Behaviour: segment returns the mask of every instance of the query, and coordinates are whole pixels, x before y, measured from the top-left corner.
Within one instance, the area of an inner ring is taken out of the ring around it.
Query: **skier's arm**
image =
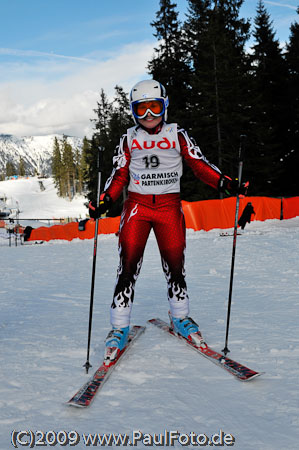
[[[196,177],[202,181],[215,189],[219,189],[220,181],[223,177],[221,171],[215,166],[210,163],[204,156],[199,148],[194,141],[190,138],[185,130],[181,129],[178,132],[178,137],[180,145],[181,150],[181,154],[184,160],[187,164],[192,170]]]
[[[207,184],[220,192],[224,192],[228,195],[234,195],[239,194],[246,195],[249,182],[242,183],[240,187],[237,179],[233,179],[226,175],[222,174],[220,170],[206,159],[199,148],[196,144],[193,139],[190,138],[185,130],[181,129],[177,132],[181,150],[181,154],[185,161],[191,168],[196,177]]]

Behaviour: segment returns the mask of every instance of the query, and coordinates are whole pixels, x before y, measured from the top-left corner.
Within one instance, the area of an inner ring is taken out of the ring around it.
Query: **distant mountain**
[[[57,137],[59,141],[64,137],[61,135],[31,136],[19,137],[11,135],[0,134],[0,174],[5,173],[6,163],[11,161],[17,169],[19,165],[20,157],[22,158],[25,164],[26,172],[30,175],[34,175],[36,172],[45,176],[51,175],[51,162],[53,151],[53,146],[54,138]],[[73,137],[67,137],[68,141],[74,149],[77,148],[82,149],[83,138]]]

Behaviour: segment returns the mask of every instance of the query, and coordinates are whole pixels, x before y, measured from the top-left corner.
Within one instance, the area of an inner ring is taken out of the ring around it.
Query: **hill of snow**
[[[52,178],[43,178],[31,177],[27,178],[14,179],[0,182],[0,198],[6,198],[6,203],[9,208],[19,209],[19,219],[49,219],[72,218],[76,219],[85,218],[88,211],[85,205],[87,199],[81,195],[76,196],[72,201],[57,196],[57,191]]]
[[[240,382],[172,337],[148,324],[147,320],[155,316],[168,320],[167,288],[154,235],[150,235],[136,289],[132,320],[132,324],[148,325],[146,331],[116,369],[88,409],[73,409],[65,404],[91,374],[87,376],[83,367],[86,355],[93,240],[65,242],[56,241],[40,245],[6,246],[1,248],[0,269],[1,273],[0,358],[1,397],[0,402],[0,450],[11,448],[11,433],[15,430],[32,430],[47,446],[53,446],[53,430],[57,433],[61,430],[56,448],[62,447],[64,432],[78,432],[75,450],[100,446],[99,442],[84,444],[84,437],[104,433],[127,433],[131,440],[133,431],[156,435],[156,443],[166,431],[178,431],[189,436],[192,432],[210,437],[220,430],[235,437],[234,450],[296,450],[299,442],[299,364],[298,308],[299,304],[299,218],[282,221],[251,222],[237,241],[233,298],[229,341],[230,357],[260,371],[265,371],[264,375],[247,383]],[[224,344],[232,243],[232,238],[219,236],[219,230],[194,232],[187,230],[186,271],[191,304],[191,316],[199,322],[203,334],[213,348],[221,350]],[[104,340],[109,330],[109,311],[118,261],[117,238],[113,235],[99,235],[91,351],[92,373],[99,365],[104,352]],[[29,437],[24,435],[19,446],[28,446]],[[133,448],[146,448],[141,441]],[[184,448],[176,441],[172,448]],[[122,448],[116,443],[109,448]],[[200,448],[190,445],[185,448]]]
[[[61,135],[34,136],[18,137],[11,135],[0,134],[0,173],[5,171],[6,163],[11,161],[17,169],[19,165],[20,159],[21,157],[24,161],[27,173],[31,173],[32,175],[36,172],[45,176],[51,175],[51,160],[53,152],[53,148],[54,138],[62,139]],[[76,137],[68,137],[68,141],[72,146],[74,148],[82,148],[83,139]]]

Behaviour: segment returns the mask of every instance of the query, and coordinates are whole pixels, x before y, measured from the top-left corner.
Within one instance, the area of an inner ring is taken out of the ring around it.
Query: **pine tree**
[[[109,127],[109,120],[111,112],[112,104],[108,99],[106,94],[103,89],[101,89],[100,96],[100,100],[97,104],[97,108],[93,111],[97,115],[97,119],[92,119],[92,123],[93,121],[95,126],[95,131],[98,136],[105,141],[108,139]]]
[[[284,195],[289,196],[295,196],[299,195],[299,182],[298,177],[299,155],[299,24],[296,22],[290,26],[290,36],[286,51],[286,58],[288,69],[289,88],[288,97],[288,101],[291,117],[289,125],[289,132],[288,147],[285,155],[283,159],[284,165],[284,170],[281,181],[281,184],[284,188]],[[299,14],[299,7],[296,12]]]
[[[251,95],[252,101],[251,141],[252,145],[251,171],[252,185],[251,192],[257,195],[281,195],[281,189],[279,181],[283,169],[281,159],[285,151],[289,118],[289,113],[287,105],[287,73],[286,66],[279,43],[275,36],[271,20],[262,0],[258,1],[257,14],[254,20],[255,26],[253,34],[255,42],[252,48],[253,52],[251,57],[252,63],[253,82]]]
[[[8,177],[15,176],[17,173],[16,169],[12,161],[8,161],[6,164],[6,177]]]
[[[236,162],[238,151],[240,135],[247,129],[248,123],[249,92],[248,69],[248,60],[245,50],[245,44],[249,37],[250,23],[239,17],[239,12],[244,0],[218,0],[213,2],[209,0],[188,0],[189,10],[184,28],[187,36],[189,50],[192,60],[192,67],[193,71],[191,80],[192,90],[192,102],[190,106],[192,121],[192,128],[193,134],[208,159],[215,164],[225,173],[236,174]],[[200,198],[208,198],[217,194],[201,184],[198,186]]]
[[[115,95],[111,106],[109,122],[109,139],[112,145],[115,149],[115,143],[124,132],[130,127],[134,125],[134,123],[130,111],[130,105],[129,101],[128,94],[124,92],[123,88],[117,85],[115,88]]]
[[[96,197],[96,192],[97,188],[93,189],[91,185],[92,173],[91,167],[92,163],[92,158],[93,154],[91,150],[91,141],[85,136],[83,140],[83,143],[81,157],[81,166],[83,181],[83,190],[86,194],[86,197],[90,200],[94,200]]]
[[[102,173],[104,181],[106,180],[111,172],[112,168],[112,161],[115,145],[111,145],[110,130],[110,121],[113,108],[113,101],[109,101],[103,89],[102,88],[100,95],[100,100],[97,104],[97,108],[93,110],[96,115],[96,119],[91,119],[94,124],[95,131],[91,140],[92,151],[96,154],[92,155],[91,161],[88,161],[90,168],[90,178],[93,179],[92,184],[95,187],[97,183],[98,174],[97,169],[98,147],[104,148],[104,153]],[[87,197],[91,200],[95,200],[97,189],[95,188],[92,189],[93,198]]]
[[[76,193],[82,194],[83,190],[83,176],[82,157],[82,151],[80,151],[77,147],[74,151],[74,155],[75,173],[75,177]]]
[[[80,153],[78,149],[75,153],[71,145],[68,141],[66,136],[64,135],[60,142],[58,140],[55,136],[53,146],[52,167],[52,173],[56,187],[58,190],[58,195],[62,197],[68,197],[71,201],[77,191],[78,175],[78,170],[79,170],[77,161],[80,157]]]
[[[25,165],[24,161],[22,157],[20,157],[19,162],[18,175],[21,176],[25,176]]]
[[[75,170],[74,155],[72,146],[68,142],[66,137],[64,134],[61,145],[62,149],[62,156],[63,178],[63,182],[65,186],[65,192],[71,201],[75,194],[75,181],[76,179],[75,174]]]
[[[58,196],[63,196],[62,174],[62,162],[60,146],[57,137],[56,138],[55,136],[53,145],[52,166],[52,177],[53,175],[55,185],[58,191]]]

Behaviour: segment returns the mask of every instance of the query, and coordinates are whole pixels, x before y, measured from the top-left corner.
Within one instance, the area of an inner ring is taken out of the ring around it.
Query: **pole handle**
[[[98,146],[98,152],[97,163],[98,175],[97,192],[97,196],[96,200],[97,206],[99,206],[101,190],[101,175],[103,171],[103,157],[104,147]]]
[[[103,157],[104,147],[100,146],[98,146],[98,159],[97,164],[98,172],[103,172]]]
[[[239,165],[238,168],[238,183],[239,187],[241,186],[242,178],[243,163],[245,154],[245,142],[247,137],[244,133],[244,135],[240,135],[240,142],[238,160]]]

